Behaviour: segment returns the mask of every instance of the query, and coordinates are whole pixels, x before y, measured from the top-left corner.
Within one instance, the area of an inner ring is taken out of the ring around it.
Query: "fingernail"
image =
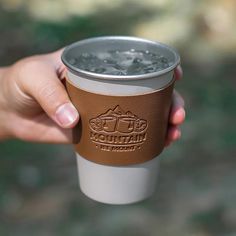
[[[185,110],[182,108],[180,108],[177,112],[176,116],[177,115],[180,119],[181,117],[181,120],[184,120],[185,118]]]
[[[77,120],[78,120],[79,116],[78,112],[74,106],[70,103],[66,103],[66,104],[61,105],[57,110],[55,114],[56,121],[63,127],[68,127],[72,124]]]

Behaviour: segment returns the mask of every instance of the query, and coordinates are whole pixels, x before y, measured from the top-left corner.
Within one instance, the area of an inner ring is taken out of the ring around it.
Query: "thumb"
[[[42,63],[35,61],[33,61],[28,63],[24,69],[26,73],[23,74],[27,75],[23,81],[23,85],[24,91],[36,100],[47,114],[52,119],[60,126],[64,128],[71,128],[75,126],[79,119],[79,113],[73,105],[70,100],[64,86],[58,78],[56,71],[52,65],[46,63]]]

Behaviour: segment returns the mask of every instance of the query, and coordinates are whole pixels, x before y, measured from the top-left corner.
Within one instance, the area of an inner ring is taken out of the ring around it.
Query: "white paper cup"
[[[66,48],[62,56],[62,60],[68,66],[67,78],[73,85],[83,90],[99,94],[125,96],[128,95],[137,95],[152,92],[161,89],[172,82],[174,73],[174,69],[179,63],[179,57],[177,53],[168,46],[150,41],[132,37],[100,37],[81,41]],[[79,182],[82,192],[90,198],[97,201],[110,204],[127,204],[137,202],[145,199],[152,195],[155,189],[159,170],[159,158],[157,157],[143,163],[123,166],[115,166],[99,164],[88,160],[76,152],[79,177]],[[139,48],[139,45],[144,45],[144,49],[150,50],[151,47],[156,47],[165,55],[173,60],[174,64],[170,67],[157,73],[137,76],[127,76],[121,80],[119,76],[100,75],[89,72],[82,72],[68,63],[69,59],[77,54],[82,49],[86,52],[95,46],[92,45],[105,40],[114,40],[114,42],[122,41],[127,41],[128,47],[135,48]]]

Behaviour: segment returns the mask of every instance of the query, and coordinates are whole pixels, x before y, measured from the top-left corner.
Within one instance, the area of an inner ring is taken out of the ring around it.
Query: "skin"
[[[62,49],[53,53],[34,56],[23,59],[8,67],[0,68],[0,140],[15,138],[27,141],[35,142],[58,143],[72,143],[72,128],[79,122],[79,114],[72,104],[61,81],[65,72],[65,68],[60,58]],[[169,121],[169,126],[166,141],[166,146],[180,138],[181,132],[179,127],[183,122],[185,118],[184,101],[178,92],[174,90],[172,104]],[[175,71],[175,77],[178,81],[182,76],[182,71],[181,67],[177,67]]]

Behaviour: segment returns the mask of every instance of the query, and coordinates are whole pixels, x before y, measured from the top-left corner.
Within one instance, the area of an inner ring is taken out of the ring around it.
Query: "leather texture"
[[[65,85],[71,100],[80,113],[80,121],[73,131],[75,146],[76,151],[83,157],[93,162],[106,165],[121,166],[136,164],[148,161],[159,155],[162,151],[164,147],[168,124],[168,120],[174,83],[174,80],[164,88],[150,93],[131,96],[114,96],[92,93],[81,89],[75,86],[67,79]]]

